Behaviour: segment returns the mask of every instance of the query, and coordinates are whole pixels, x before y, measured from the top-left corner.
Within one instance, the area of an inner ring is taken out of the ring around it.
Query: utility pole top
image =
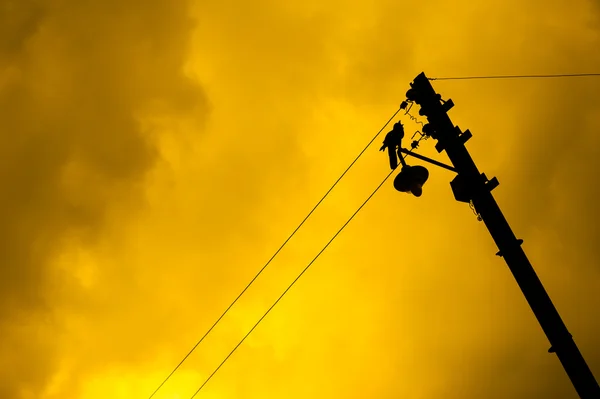
[[[581,399],[600,399],[600,387],[570,334],[522,248],[523,240],[517,239],[495,200],[491,191],[499,185],[497,178],[488,179],[485,174],[480,172],[464,144],[473,136],[469,130],[463,132],[453,124],[447,113],[454,105],[451,99],[443,100],[441,95],[436,92],[423,71],[410,84],[410,88],[406,93],[407,103],[420,105],[419,115],[426,117],[428,122],[422,127],[422,133],[426,139],[430,137],[437,141],[435,148],[440,153],[445,151],[453,166],[448,166],[422,156],[418,156],[404,149],[398,144],[398,153],[402,152],[458,173],[450,184],[456,200],[471,204],[489,231],[498,248],[498,255],[504,259],[549,341],[551,346],[548,352],[556,354]],[[412,174],[402,172],[408,169],[404,167],[393,183],[398,191],[411,192],[407,187],[418,187],[418,197],[422,187],[430,173]]]

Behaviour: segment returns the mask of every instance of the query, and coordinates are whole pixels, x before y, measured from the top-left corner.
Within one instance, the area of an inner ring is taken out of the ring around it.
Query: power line
[[[342,226],[304,269],[300,273],[277,299],[256,323],[231,351],[218,366],[208,377],[193,395],[190,399],[193,399],[227,361],[239,347],[250,335],[262,321],[304,274],[337,237],[352,220],[377,192],[392,174],[396,170],[392,170],[369,196]]]
[[[462,80],[485,79],[509,79],[532,78],[553,78],[576,77],[583,77],[600,76],[600,73],[584,73],[580,74],[561,74],[539,75],[501,75],[479,76],[452,77],[427,78],[432,81],[435,80]]]
[[[398,113],[400,111],[400,107],[388,120],[385,124],[369,142],[335,182],[290,235],[279,248],[246,286],[207,331],[163,381],[148,398],[152,399],[154,396],[164,385],[180,367],[222,319],[244,294],[262,273],[308,219],[347,173],[369,147]]]

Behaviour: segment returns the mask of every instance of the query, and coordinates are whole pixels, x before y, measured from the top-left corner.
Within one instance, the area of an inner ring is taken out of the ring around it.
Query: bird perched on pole
[[[429,174],[426,168],[419,166],[411,166],[407,165],[401,153],[402,148],[401,143],[404,136],[404,129],[402,123],[397,121],[392,130],[386,136],[380,149],[381,152],[387,148],[388,152],[390,166],[393,171],[398,167],[398,158],[403,166],[401,171],[396,177],[394,181],[394,186],[399,192],[410,193],[419,198],[422,194],[422,186],[427,181]],[[412,149],[416,147],[415,142],[413,142]]]
[[[380,149],[380,151],[384,151],[387,147],[389,159],[391,169],[394,170],[398,167],[398,157],[404,165],[403,159],[399,152],[401,148],[401,142],[404,136],[404,128],[400,121],[395,123],[393,129],[386,136],[383,142],[383,145]]]

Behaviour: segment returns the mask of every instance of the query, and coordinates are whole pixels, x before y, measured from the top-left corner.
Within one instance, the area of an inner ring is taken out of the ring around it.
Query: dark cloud
[[[181,74],[191,26],[184,1],[0,1],[0,114],[3,126],[0,154],[1,211],[0,328],[0,398],[38,397],[58,369],[70,375],[55,398],[77,397],[79,386],[90,374],[107,386],[115,374],[131,388],[138,377],[158,383],[223,310],[347,165],[371,133],[366,132],[403,97],[409,80],[423,70],[432,76],[514,73],[586,72],[598,70],[597,20],[581,4],[536,6],[517,4],[461,5],[430,3],[411,8],[393,1],[364,5],[279,2],[199,2],[197,73],[208,77],[215,118],[199,156],[190,149],[172,192],[158,195],[151,218],[110,231],[110,244],[89,256],[101,265],[94,286],[79,290],[73,276],[49,265],[64,244],[99,238],[111,209],[122,206],[130,213],[142,204],[138,184],[159,159],[154,139],[159,128],[141,119],[205,114],[203,93]],[[452,202],[447,175],[437,174],[418,204],[389,192],[389,202],[369,205],[326,253],[337,255],[313,269],[268,319],[281,321],[278,328],[261,327],[267,343],[253,346],[251,338],[210,384],[241,395],[288,394],[298,385],[315,396],[384,397],[436,394],[440,397],[575,397],[555,355],[548,354],[543,335],[487,234],[465,207],[443,205],[431,195],[439,190]],[[469,146],[482,171],[498,177],[502,185],[494,192],[590,364],[599,371],[594,312],[598,277],[596,190],[598,112],[597,81],[587,80],[434,83],[435,88],[454,99],[453,121],[476,135]],[[185,365],[208,374],[237,341],[271,303],[264,288],[253,290],[261,309],[242,307],[239,325],[220,332]],[[329,198],[328,222],[358,200],[349,189],[340,199]],[[294,241],[319,248],[329,231],[322,219],[314,234]],[[291,268],[315,253],[302,247],[280,262]],[[276,295],[289,279],[281,276],[266,284]],[[361,181],[344,183],[371,189],[371,172]],[[399,254],[377,255],[375,248],[397,247]],[[346,260],[338,249],[349,236]],[[191,392],[201,383],[202,375],[190,382]],[[414,231],[398,241],[398,229]],[[400,251],[414,245],[417,254]],[[188,389],[172,384],[182,394]]]
[[[52,307],[51,292],[60,291],[55,285],[65,281],[49,265],[50,260],[69,239],[92,239],[102,229],[105,212],[115,203],[128,204],[133,208],[140,205],[139,184],[158,158],[153,131],[141,124],[143,117],[152,111],[154,116],[194,112],[198,115],[205,114],[206,104],[202,90],[182,73],[193,23],[188,17],[188,2],[140,1],[21,1],[1,0],[0,5],[0,118],[2,125],[0,145],[0,184],[2,191],[0,202],[0,259],[0,344],[2,348],[0,395],[4,398],[18,398],[30,394],[38,396],[51,367],[53,346],[44,336],[52,337],[58,327],[50,321],[34,328],[32,320],[46,320]],[[42,336],[34,333],[36,328],[43,332]]]

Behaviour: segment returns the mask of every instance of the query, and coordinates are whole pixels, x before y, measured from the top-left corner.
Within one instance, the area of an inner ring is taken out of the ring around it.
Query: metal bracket
[[[472,133],[467,129],[466,131],[459,135],[459,139],[462,144],[465,144],[471,137],[472,139]]]
[[[444,101],[442,100],[440,101],[443,101],[442,108],[444,112],[448,112],[454,105],[453,101],[449,98],[448,100]],[[439,98],[441,99],[441,97]]]
[[[498,178],[494,177],[493,178],[487,181],[486,180],[485,186],[487,190],[491,192],[494,188],[495,189],[499,184]]]
[[[552,345],[551,346],[548,350],[548,353],[555,353],[556,351]],[[570,338],[572,338],[572,334],[569,333]]]
[[[521,239],[517,239],[517,241],[516,241],[519,246],[521,246],[523,242],[523,240]],[[503,253],[502,255],[501,251],[498,251],[496,254],[496,256],[503,257]]]
[[[474,183],[465,181],[465,178],[459,174],[450,183],[456,200],[460,202],[470,203],[473,199],[477,191],[482,189],[491,191],[500,184],[495,177],[490,180],[487,179],[486,175],[482,173],[480,176],[480,181]]]

